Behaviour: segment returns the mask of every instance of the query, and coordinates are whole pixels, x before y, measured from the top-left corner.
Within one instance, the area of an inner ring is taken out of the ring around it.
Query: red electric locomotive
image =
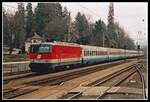
[[[45,72],[49,72],[56,69],[57,67],[62,66],[66,66],[68,67],[70,65],[80,64],[82,60],[82,50],[80,46],[76,44],[69,44],[56,42],[54,43],[45,43],[37,44],[33,44],[30,46],[29,57],[30,61],[31,59],[31,63],[29,64],[29,68],[30,66],[32,72],[41,72],[39,73]]]

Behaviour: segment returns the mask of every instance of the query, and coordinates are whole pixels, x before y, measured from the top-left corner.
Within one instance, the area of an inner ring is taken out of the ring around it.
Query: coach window
[[[103,55],[105,55],[105,51],[103,51]]]
[[[86,51],[86,56],[88,56],[88,51]]]
[[[91,50],[89,55],[91,56],[92,52]]]
[[[102,55],[102,51],[100,51],[100,55]]]
[[[89,56],[91,56],[91,51],[89,51]]]
[[[89,51],[87,51],[87,57],[89,55]]]
[[[86,56],[86,51],[84,51],[84,56]]]
[[[89,51],[87,51],[87,57],[89,55]]]
[[[99,55],[102,55],[101,51],[99,51]]]
[[[86,51],[86,56],[88,56],[88,51]]]
[[[88,56],[88,51],[86,51],[86,56]]]

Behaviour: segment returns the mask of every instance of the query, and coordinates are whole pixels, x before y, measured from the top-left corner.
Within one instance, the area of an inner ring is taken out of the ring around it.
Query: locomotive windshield
[[[35,45],[31,45],[30,49],[30,53],[41,53],[39,54],[44,53],[50,53],[51,51],[51,45],[45,44],[37,44]]]

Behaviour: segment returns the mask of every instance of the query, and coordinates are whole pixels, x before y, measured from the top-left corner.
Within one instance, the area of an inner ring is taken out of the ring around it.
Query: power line
[[[99,15],[98,15],[94,12],[88,8],[78,3],[79,6],[85,9],[87,9],[87,10],[92,12],[95,16],[100,17]]]

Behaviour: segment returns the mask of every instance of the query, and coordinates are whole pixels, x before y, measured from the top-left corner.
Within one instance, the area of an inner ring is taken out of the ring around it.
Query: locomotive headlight
[[[40,53],[38,56],[37,54],[37,59],[40,59],[41,57]]]

